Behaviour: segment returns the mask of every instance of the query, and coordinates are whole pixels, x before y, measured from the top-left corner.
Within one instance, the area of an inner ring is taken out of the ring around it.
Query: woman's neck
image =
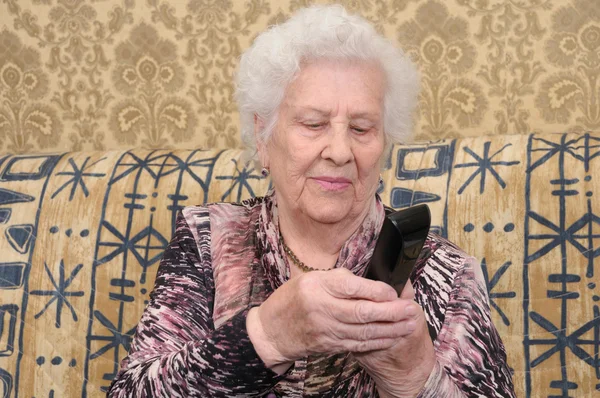
[[[360,226],[370,210],[370,205],[365,206],[361,213],[350,215],[337,223],[321,223],[300,212],[287,208],[284,203],[278,203],[278,216],[279,228],[286,244],[303,263],[311,268],[322,269],[329,269],[334,267],[338,258],[341,248]],[[299,273],[292,266],[292,275]]]

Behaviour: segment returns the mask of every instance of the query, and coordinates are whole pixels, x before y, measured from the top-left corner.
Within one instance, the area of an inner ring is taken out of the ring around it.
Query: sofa
[[[131,149],[114,151],[0,155],[0,397],[103,397],[129,347],[137,323],[145,307],[163,251],[172,234],[177,212],[186,206],[221,201],[240,201],[266,192],[270,184],[251,164],[243,164],[241,149],[156,150]],[[480,260],[488,289],[493,320],[505,343],[518,397],[600,397],[600,263],[594,260],[600,253],[600,220],[596,189],[600,167],[600,134],[578,133],[461,138],[394,146],[387,158],[380,194],[386,204],[398,209],[426,202],[432,211],[432,230],[452,241]]]
[[[600,8],[597,0],[145,0],[0,0],[0,397],[102,397],[127,350],[148,297],[163,249],[171,236],[176,212],[184,206],[219,201],[237,201],[266,192],[269,182],[241,158],[238,116],[233,96],[233,75],[240,55],[258,33],[308,4],[337,2],[372,21],[376,29],[405,49],[421,70],[423,87],[414,133],[419,143],[393,147],[386,165],[380,195],[394,209],[426,202],[432,210],[434,231],[450,239],[481,261],[489,292],[492,315],[505,343],[518,397],[600,397],[600,270],[595,260],[600,252],[599,220],[595,203],[599,145]]]

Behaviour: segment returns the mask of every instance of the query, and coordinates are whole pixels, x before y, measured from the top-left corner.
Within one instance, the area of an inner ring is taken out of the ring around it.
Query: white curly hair
[[[362,17],[350,14],[340,5],[314,5],[300,10],[284,23],[271,27],[257,36],[250,48],[242,54],[236,78],[236,98],[240,112],[242,141],[252,153],[251,158],[256,156],[256,141],[254,131],[254,119],[255,115],[263,121],[264,129],[256,134],[263,143],[269,139],[276,124],[278,111],[287,87],[298,74],[303,63],[323,59],[358,60],[375,61],[380,65],[385,75],[386,87],[383,114],[383,123],[386,145],[405,142],[411,137],[413,111],[416,107],[419,90],[419,75],[416,68],[405,53],[375,31],[372,25]]]

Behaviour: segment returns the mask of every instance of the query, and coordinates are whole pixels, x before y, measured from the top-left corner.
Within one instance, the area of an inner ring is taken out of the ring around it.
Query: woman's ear
[[[258,156],[262,167],[269,168],[269,162],[267,150],[262,133],[263,133],[265,126],[264,120],[254,113],[254,135]]]

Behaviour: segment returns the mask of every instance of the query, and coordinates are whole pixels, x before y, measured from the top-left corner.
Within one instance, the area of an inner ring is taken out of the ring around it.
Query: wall
[[[311,2],[304,0],[192,0],[175,2],[166,0],[5,0],[0,3],[0,152],[21,153],[35,151],[96,150],[136,147],[159,148],[232,147],[240,145],[238,116],[233,98],[232,77],[240,54],[257,34],[271,24],[285,20],[294,10]],[[600,64],[600,6],[597,0],[344,0],[346,7],[367,17],[384,34],[407,50],[422,70],[423,90],[415,133],[417,140],[465,136],[597,130],[600,124],[599,84]]]

